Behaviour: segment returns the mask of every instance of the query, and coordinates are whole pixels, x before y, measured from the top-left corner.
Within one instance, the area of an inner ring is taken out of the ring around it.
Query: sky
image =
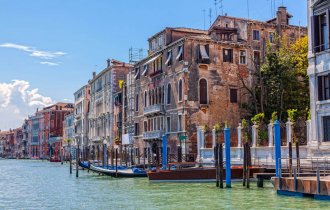
[[[147,38],[167,27],[183,27],[204,29],[204,22],[207,30],[210,24],[209,9],[212,8],[211,21],[218,15],[227,13],[228,15],[259,20],[267,20],[272,18],[272,0],[223,0],[222,10],[219,3],[216,8],[213,0],[92,0],[0,0],[0,129],[4,130],[21,126],[23,119],[35,112],[36,108],[48,105],[57,102],[72,102],[74,92],[87,83],[91,77],[93,71],[100,72],[106,67],[106,60],[110,58],[128,62],[130,47],[148,49]],[[290,24],[305,26],[307,21],[307,5],[306,0],[283,0],[284,4],[293,16]],[[276,7],[282,5],[282,0],[274,0]]]

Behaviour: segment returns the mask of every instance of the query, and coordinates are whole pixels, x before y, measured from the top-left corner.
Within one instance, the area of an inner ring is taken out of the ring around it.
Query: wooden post
[[[321,189],[320,188],[320,171],[318,167],[317,171],[317,175],[316,173],[317,179],[317,184],[316,182],[317,186],[316,185],[317,188],[317,194],[320,194]]]
[[[125,162],[126,168],[128,166],[127,163],[127,146],[125,146],[124,149]]]
[[[70,170],[70,174],[72,174],[72,157],[71,150],[71,146],[70,144],[69,158]]]
[[[182,162],[182,149],[180,145],[178,148],[178,162]]]
[[[219,165],[219,171],[220,175],[219,173],[220,184],[220,188],[223,188],[223,173],[224,169],[223,164],[223,144],[221,143],[218,148],[218,150],[219,156],[218,154],[219,160],[218,159]]]
[[[133,154],[133,147],[131,147],[131,166],[135,164],[134,161],[135,163],[134,159]]]
[[[140,149],[141,148],[137,147],[137,157],[138,165],[140,165]]]
[[[116,152],[115,156],[116,162],[115,160],[116,166],[116,177],[118,177],[118,148],[116,148]]]
[[[146,154],[147,150],[148,149],[144,148],[143,159],[144,171],[146,169],[145,164],[146,166],[146,158],[147,152]]]
[[[247,182],[247,188],[250,188],[250,173],[251,159],[251,155],[250,146],[247,142],[247,176],[246,174]]]
[[[294,190],[296,193],[297,189],[297,176],[296,169],[294,169],[293,173],[294,171]]]
[[[106,168],[109,169],[109,161],[110,153],[109,148],[107,148],[107,152],[106,165],[107,163]]]
[[[78,165],[79,161],[79,143],[76,151],[76,178],[80,177],[79,176],[79,169],[78,171],[79,168],[78,167],[79,163]]]
[[[289,177],[292,177],[292,142],[289,142]]]
[[[247,166],[247,162],[246,153],[247,155],[246,148],[246,143],[244,143],[243,146],[243,186],[246,186],[246,182]]]
[[[218,164],[219,166],[218,161],[219,161],[218,154],[219,154],[218,151],[219,144],[216,144],[215,148],[214,146],[214,157],[215,161],[216,177],[216,187],[219,187],[219,169]]]
[[[115,154],[114,149],[112,146],[111,150],[110,154],[111,152],[111,157],[110,161],[111,163],[111,167],[115,166],[114,165],[114,152]]]
[[[297,169],[298,177],[300,173],[300,155],[299,148],[300,150],[299,145],[299,141],[296,141],[296,155]]]

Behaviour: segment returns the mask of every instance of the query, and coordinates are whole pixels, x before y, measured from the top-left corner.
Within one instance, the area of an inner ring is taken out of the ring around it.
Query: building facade
[[[120,92],[120,87],[124,82],[130,66],[129,64],[115,60],[107,60],[107,67],[102,71],[99,74],[93,73],[93,78],[89,81],[90,89],[90,102],[88,118],[89,122],[89,130],[90,151],[95,155],[96,153],[99,154],[103,144],[110,146],[114,145],[115,138],[113,126],[115,122],[114,119],[114,99],[115,93]]]
[[[134,65],[134,99],[135,97],[134,109],[135,113],[134,122],[135,131],[134,135],[135,145],[141,149],[146,147],[153,158],[160,150],[162,136],[166,135],[171,154],[177,153],[178,146],[182,147],[183,153],[194,155],[197,149],[197,128],[201,128],[208,134],[215,124],[220,123],[235,127],[246,114],[244,106],[250,102],[250,98],[245,86],[251,87],[253,83],[253,74],[263,61],[267,44],[275,44],[275,35],[288,36],[293,41],[307,33],[307,28],[289,25],[289,20],[292,16],[287,12],[285,7],[280,7],[275,18],[265,22],[225,16],[219,16],[212,25],[208,31],[183,28],[167,28],[151,37],[149,41],[149,56]],[[208,148],[212,146],[212,135],[206,135],[205,143]],[[232,137],[232,145],[237,144],[237,137],[233,132]]]
[[[308,75],[310,79],[311,124],[312,140],[310,145],[315,147],[321,145],[325,146],[330,144],[330,67],[330,48],[329,44],[330,42],[329,23],[330,14],[329,16],[330,0],[309,0],[308,3],[309,25],[308,23],[309,31],[309,44],[308,61],[309,59]]]
[[[91,85],[87,84],[74,93],[74,114],[73,112],[74,118],[74,137],[75,145],[79,145],[77,144],[80,143],[80,150],[81,150],[83,154],[85,150],[89,143],[88,138],[88,133],[89,129],[88,122],[89,107],[90,99],[90,86]]]

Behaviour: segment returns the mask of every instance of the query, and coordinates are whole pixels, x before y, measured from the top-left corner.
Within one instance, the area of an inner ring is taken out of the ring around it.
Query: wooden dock
[[[299,177],[293,176],[295,177],[281,177],[283,178],[273,177],[272,179],[274,182],[274,186],[277,191],[278,194],[295,196],[310,197],[317,199],[326,200],[330,200],[330,176],[326,176],[322,177],[318,176],[303,177]]]

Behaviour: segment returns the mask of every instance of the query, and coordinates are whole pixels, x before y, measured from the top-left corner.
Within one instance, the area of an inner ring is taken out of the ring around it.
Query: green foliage
[[[275,110],[272,114],[271,119],[272,124],[273,123],[278,119],[277,117],[277,113]]]
[[[243,118],[241,124],[243,129],[246,129],[247,127],[247,121],[244,119]]]
[[[287,110],[288,116],[288,118],[292,121],[290,122],[295,122],[296,121],[297,113],[297,109],[289,109]]]
[[[308,109],[307,114],[307,120],[311,120],[311,114],[310,109]]]
[[[203,131],[206,133],[210,132],[208,131],[210,130],[208,125],[206,123],[203,127]]]
[[[279,37],[274,44],[268,43],[263,61],[259,69],[256,65],[255,75],[254,73],[255,83],[251,91],[250,91],[253,104],[247,106],[250,110],[250,116],[261,112],[265,114],[266,119],[273,119],[273,113],[277,112],[279,120],[286,119],[288,114],[286,110],[291,109],[297,109],[297,116],[307,116],[306,107],[309,107],[309,80],[307,75],[308,59],[308,39],[305,37],[298,39],[293,43],[288,37]]]
[[[214,128],[217,134],[218,133],[221,131],[221,125],[222,124],[218,123],[214,126]]]
[[[256,114],[253,118],[252,116],[251,120],[254,124],[259,125],[261,124],[265,116],[264,113],[260,113]]]

